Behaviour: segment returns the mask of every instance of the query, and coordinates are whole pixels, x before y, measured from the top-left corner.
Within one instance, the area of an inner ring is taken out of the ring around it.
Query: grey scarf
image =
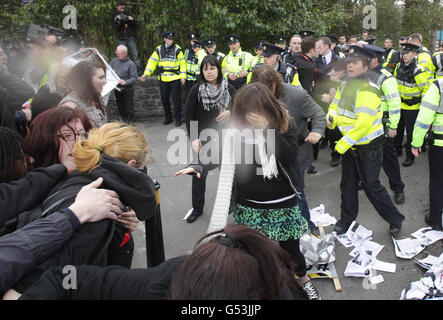
[[[231,97],[228,88],[228,80],[223,78],[222,82],[219,85],[216,91],[211,84],[207,82],[201,82],[199,89],[199,96],[202,102],[204,110],[209,111],[216,107],[220,112],[227,110],[231,102]]]

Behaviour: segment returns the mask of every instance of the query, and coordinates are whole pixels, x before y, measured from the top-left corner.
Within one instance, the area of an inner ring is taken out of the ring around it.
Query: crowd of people
[[[399,50],[393,50],[393,40],[385,39],[383,49],[375,45],[376,39],[365,31],[361,37],[324,35],[316,38],[313,31],[303,30],[291,37],[287,48],[285,35],[278,35],[274,41],[257,40],[255,56],[241,49],[240,36],[233,34],[226,36],[230,51],[225,55],[217,51],[215,38],[201,39],[198,33],[189,34],[190,46],[184,51],[174,42],[175,34],[171,31],[163,32],[163,43],[156,47],[143,70],[134,38],[135,18],[125,11],[126,3],[119,0],[112,21],[116,36],[116,56],[109,65],[96,49],[82,53],[82,59],[73,65],[65,63],[68,53],[50,33],[30,43],[32,67],[21,74],[9,69],[8,56],[0,46],[0,296],[9,299],[322,299],[309,278],[299,240],[304,234],[317,231],[311,220],[305,190],[305,174],[316,173],[314,164],[320,149],[330,147],[332,168],[342,164],[341,195],[341,215],[334,229],[338,234],[345,233],[358,214],[358,190],[363,189],[374,208],[389,225],[389,233],[395,237],[399,234],[404,218],[396,205],[406,202],[398,157],[405,151],[404,168],[412,165],[421,152],[429,151],[429,213],[423,218],[434,230],[442,230],[443,192],[443,46],[433,54],[422,45],[422,37],[417,32],[399,39]],[[204,213],[207,173],[219,166],[220,180],[213,215],[232,213],[235,222],[209,233],[197,242],[191,254],[170,259],[156,267],[144,270],[130,270],[135,246],[132,234],[139,222],[154,216],[157,204],[154,182],[146,170],[149,150],[146,138],[134,125],[134,84],[152,75],[157,70],[166,126],[174,120],[177,127],[185,123],[193,153],[193,162],[174,176],[192,175],[192,206],[187,215],[187,223],[193,223]],[[119,77],[114,92],[121,119],[112,119],[103,93],[110,67]],[[78,289],[63,287],[63,268],[67,265],[78,266]],[[220,154],[221,163],[203,161],[205,145],[211,143]],[[222,137],[222,129],[228,129],[227,139],[203,140],[200,135],[205,129],[213,129]],[[383,167],[394,195],[393,200],[378,178]],[[185,109],[181,108],[181,87],[186,89]],[[229,144],[229,138],[240,139],[238,145]],[[175,107],[172,113],[169,99],[171,95]],[[199,129],[192,131],[192,123],[197,123]]]

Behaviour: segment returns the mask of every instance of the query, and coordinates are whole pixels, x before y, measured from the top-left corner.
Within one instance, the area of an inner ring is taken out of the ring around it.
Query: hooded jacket
[[[87,174],[76,172],[70,175],[68,179],[57,184],[42,204],[27,214],[20,215],[19,227],[39,218],[44,217],[69,206],[75,201],[75,197],[82,187],[90,183],[99,177],[103,178],[102,188],[113,190],[118,194],[121,202],[134,210],[139,220],[144,220],[155,214],[156,202],[155,189],[153,180],[145,174],[138,170],[128,166],[120,160],[102,153],[101,165]],[[47,269],[54,266],[77,265],[107,265],[107,254],[106,250],[114,234],[115,226],[115,221],[107,219],[97,222],[84,224],[77,230],[72,238],[50,258],[40,265],[31,273],[14,286],[15,291],[23,292],[33,284],[41,275]]]

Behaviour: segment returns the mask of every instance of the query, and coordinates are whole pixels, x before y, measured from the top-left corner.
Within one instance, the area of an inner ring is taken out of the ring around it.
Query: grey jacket
[[[125,88],[132,87],[132,85],[136,82],[138,77],[136,64],[128,58],[122,61],[117,58],[115,58],[111,61],[110,65],[116,72],[119,77],[127,83],[122,87]],[[119,87],[121,87],[120,84]]]
[[[303,141],[309,134],[307,123],[307,119],[311,119],[312,127],[311,132],[315,132],[324,136],[326,123],[325,122],[325,114],[323,110],[311,97],[304,89],[287,84],[284,84],[284,94],[280,99],[286,106],[297,130],[299,141],[299,147],[297,159],[301,171],[303,171],[313,162],[313,153],[312,144]]]

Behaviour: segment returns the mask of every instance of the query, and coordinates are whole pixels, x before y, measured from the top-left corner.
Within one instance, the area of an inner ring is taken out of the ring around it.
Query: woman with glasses
[[[87,138],[87,132],[93,127],[84,111],[79,108],[73,108],[66,106],[61,107],[53,108],[45,111],[35,118],[31,125],[26,141],[27,148],[34,168],[45,167],[58,163],[65,165],[69,173],[75,170],[76,166],[72,154],[72,150],[77,139],[83,139]]]

